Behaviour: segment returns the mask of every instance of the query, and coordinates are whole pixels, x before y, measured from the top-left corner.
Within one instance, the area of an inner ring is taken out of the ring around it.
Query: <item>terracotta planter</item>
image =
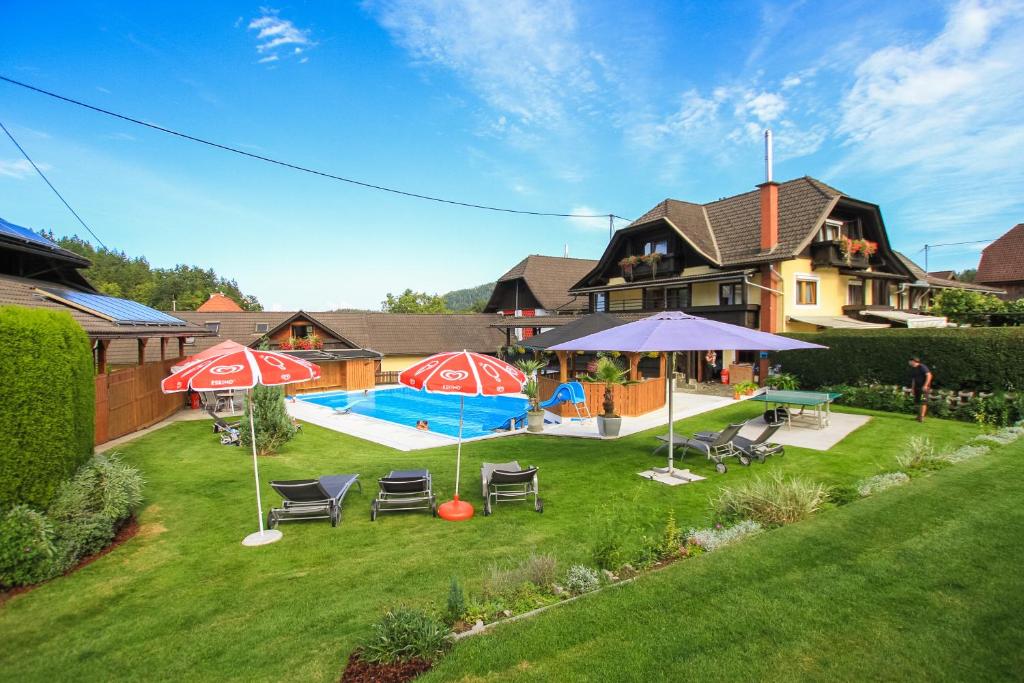
[[[738,391],[734,391],[733,398],[738,401],[741,397],[741,393]]]

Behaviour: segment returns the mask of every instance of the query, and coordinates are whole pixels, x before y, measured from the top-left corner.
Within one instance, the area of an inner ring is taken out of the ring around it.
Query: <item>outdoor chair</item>
[[[429,510],[433,516],[437,516],[435,497],[433,493],[431,475],[427,469],[420,470],[393,470],[386,476],[378,480],[379,491],[376,498],[371,504],[371,521],[375,521],[379,513],[404,510]]]
[[[777,443],[772,443],[768,440],[783,426],[782,422],[768,424],[757,437],[752,440],[738,435],[734,440],[734,445],[741,453],[738,458],[742,464],[745,458],[749,464],[751,457],[761,463],[768,457],[774,455],[784,456],[784,446]]]
[[[213,427],[213,433],[228,432],[232,430],[237,430],[240,426],[240,421],[229,423],[217,415],[214,409],[208,404],[206,406],[206,412],[212,417],[214,422]]]
[[[358,474],[323,476],[315,479],[272,481],[271,485],[283,498],[282,508],[272,508],[267,515],[267,528],[274,529],[279,522],[306,519],[330,519],[332,527],[336,527],[340,521],[342,512],[342,502],[349,489],[355,484],[361,492],[361,484],[358,480]]]
[[[683,448],[683,453],[680,459],[684,458],[688,450],[692,449],[702,453],[715,464],[716,471],[724,474],[728,469],[723,459],[730,457],[734,457],[742,453],[733,443],[744,423],[735,423],[720,432],[707,434],[714,434],[714,438],[710,440],[703,440],[696,435],[691,438],[673,436],[674,446]],[[668,435],[657,436],[658,440],[664,442],[667,448]],[[745,463],[741,460],[741,464],[748,465],[750,461],[747,457]]]
[[[225,431],[221,432],[220,441],[221,445],[237,446],[241,446],[241,433],[239,429],[233,427],[228,429]]]
[[[526,501],[532,495],[535,512],[543,513],[543,501],[538,495],[539,491],[537,474],[538,468],[533,466],[523,469],[516,460],[506,463],[497,464],[491,463],[483,463],[481,470],[482,495],[484,499],[484,515],[490,515],[495,504],[502,502]]]

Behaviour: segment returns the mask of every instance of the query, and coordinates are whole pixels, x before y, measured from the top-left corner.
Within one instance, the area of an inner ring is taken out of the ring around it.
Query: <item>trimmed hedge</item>
[[[841,384],[892,384],[904,386],[909,383],[908,359],[917,355],[932,369],[934,386],[951,389],[992,390],[1024,390],[1024,327],[1004,328],[938,328],[916,329],[837,330],[814,333],[791,333],[786,336],[828,346],[828,350],[801,350],[773,354],[773,363],[782,364],[782,371],[796,375],[804,388]]]
[[[93,451],[95,398],[94,371],[90,341],[84,331],[67,312],[0,305],[0,405],[4,414],[0,424],[0,511],[20,503],[44,510],[62,483],[69,479],[90,456]]]

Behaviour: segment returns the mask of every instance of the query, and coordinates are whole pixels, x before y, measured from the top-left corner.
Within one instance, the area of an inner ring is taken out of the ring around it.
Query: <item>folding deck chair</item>
[[[523,470],[517,461],[499,464],[483,463],[481,470],[482,495],[484,499],[484,515],[490,515],[494,504],[502,502],[526,501],[532,494],[536,513],[543,513],[543,501],[538,495],[539,491],[537,474],[538,468],[534,465]]]
[[[683,448],[683,453],[680,459],[684,458],[688,450],[692,449],[702,453],[715,464],[716,472],[725,473],[727,469],[724,459],[728,457],[734,457],[742,452],[733,444],[744,423],[735,423],[720,432],[714,434],[713,440],[702,440],[695,435],[693,438],[673,436],[674,447]],[[667,446],[668,434],[656,437],[665,444],[654,451],[656,452]],[[749,464],[749,458],[746,462],[740,464]]]
[[[212,417],[214,422],[213,427],[213,433],[228,432],[232,430],[237,430],[240,426],[240,421],[229,423],[217,415],[214,409],[207,403],[205,407],[207,413]]]
[[[432,490],[432,480],[428,469],[420,470],[393,470],[386,476],[378,480],[379,491],[376,498],[371,504],[371,521],[375,521],[379,513],[403,510],[430,510],[431,514],[436,517],[436,500]]]
[[[271,481],[271,485],[283,498],[282,508],[272,508],[267,514],[267,527],[273,530],[279,522],[303,519],[330,519],[332,527],[336,527],[341,520],[342,502],[349,489],[355,484],[361,493],[361,484],[358,480],[358,474],[320,476],[316,479]]]
[[[768,442],[769,440],[783,425],[782,421],[768,424],[756,438],[752,439],[737,435],[733,442],[734,447],[741,452],[737,456],[740,463],[745,466],[749,464],[751,459],[755,459],[762,463],[771,455],[784,455],[784,447],[780,444]],[[714,441],[718,436],[720,432],[697,432],[694,438],[705,441]]]

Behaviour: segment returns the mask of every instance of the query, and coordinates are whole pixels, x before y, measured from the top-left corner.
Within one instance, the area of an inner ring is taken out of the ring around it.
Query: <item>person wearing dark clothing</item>
[[[914,399],[915,405],[918,406],[918,415],[917,420],[923,423],[927,410],[927,399],[929,394],[933,376],[930,368],[926,365],[918,358],[914,357],[909,362],[911,370],[911,379],[910,386]]]

